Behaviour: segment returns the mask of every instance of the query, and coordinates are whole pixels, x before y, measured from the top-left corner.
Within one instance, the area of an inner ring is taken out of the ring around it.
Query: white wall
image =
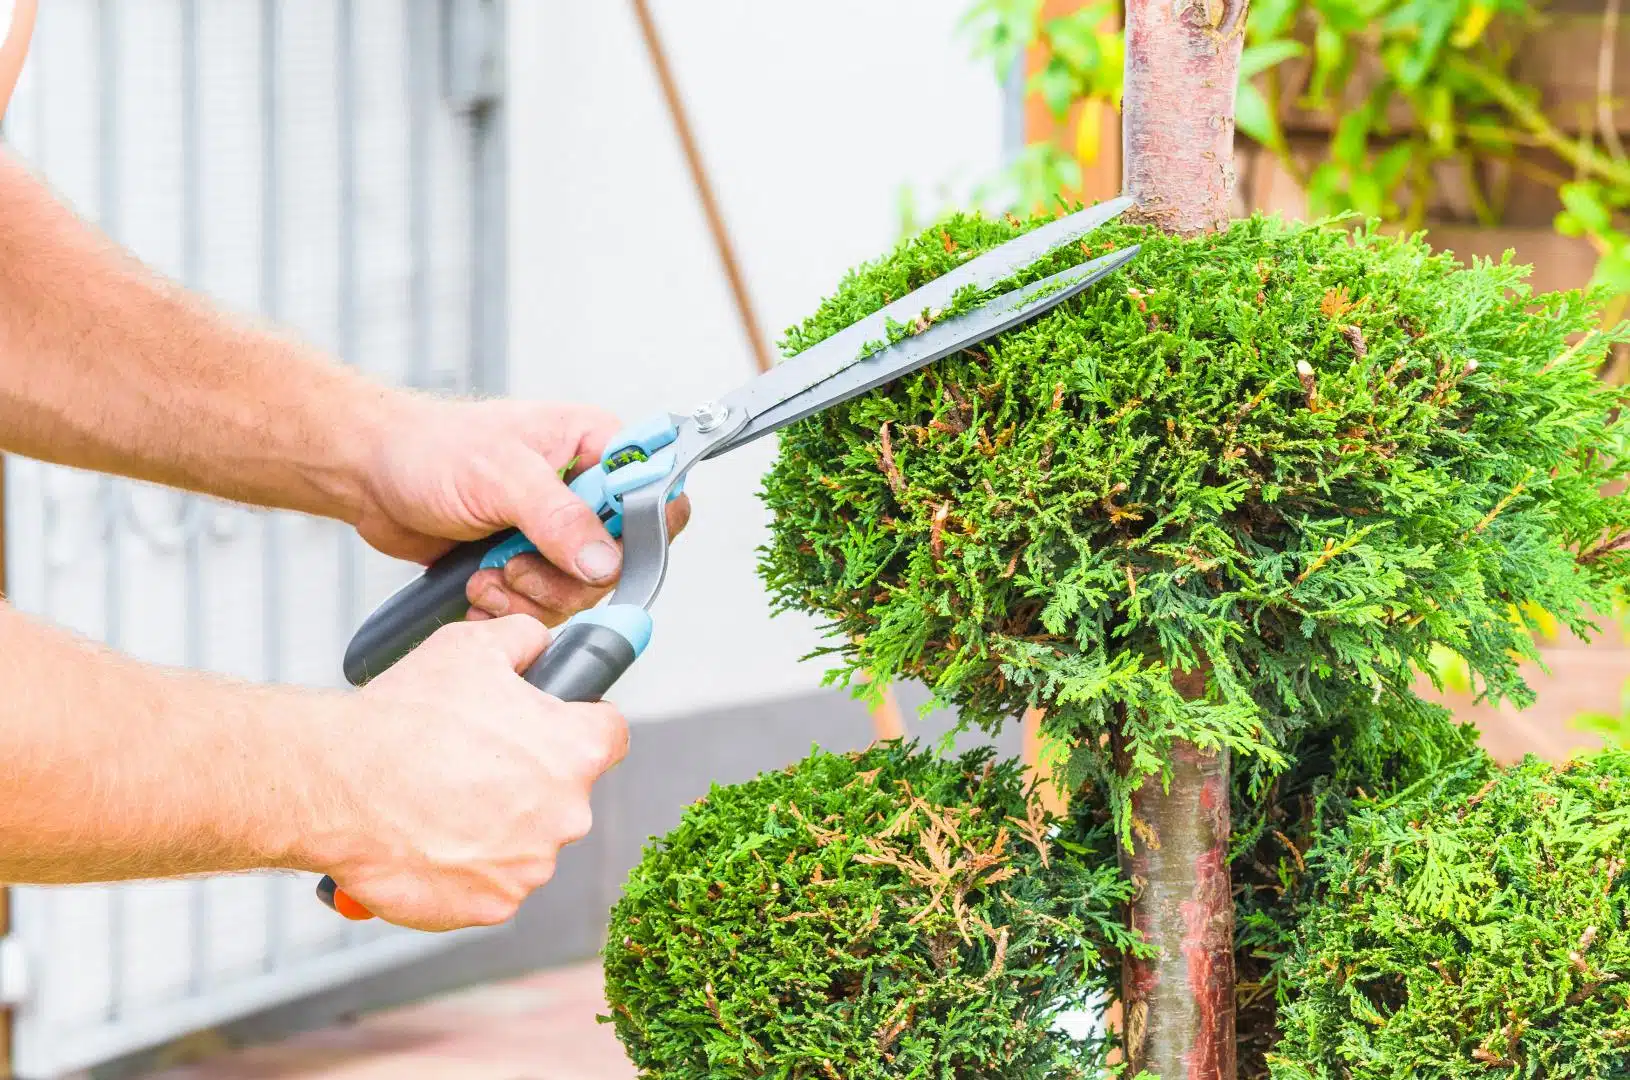
[[[515,395],[592,401],[633,420],[654,411],[683,411],[751,376],[752,362],[628,0],[528,0],[510,5],[511,390]],[[991,174],[1002,161],[1002,95],[988,67],[972,60],[955,28],[964,4],[946,0],[654,0],[653,8],[766,330],[774,338],[813,309],[849,266],[882,253],[898,236],[898,195],[906,184],[929,196],[946,182],[967,184]],[[775,448],[768,438],[692,473],[693,523],[676,545],[651,649],[617,690],[618,703],[638,719],[656,719],[717,704],[768,699],[818,686],[823,664],[797,661],[817,640],[812,622],[790,616],[772,619],[754,568],[765,520],[756,490]]]

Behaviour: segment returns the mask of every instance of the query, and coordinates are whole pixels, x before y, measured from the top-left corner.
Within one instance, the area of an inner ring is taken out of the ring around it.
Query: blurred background
[[[380,378],[444,391],[591,401],[629,417],[692,407],[772,362],[781,330],[809,313],[847,270],[950,207],[1014,208],[1119,190],[1117,5],[1070,0],[43,0],[31,55],[5,123],[5,137],[70,203],[156,268],[236,309],[268,316]],[[875,711],[822,684],[816,625],[770,612],[754,571],[764,518],[755,493],[774,448],[766,441],[697,470],[688,487],[696,507],[656,613],[656,642],[617,692],[635,726],[632,756],[597,792],[596,829],[510,927],[434,937],[341,922],[313,899],[310,880],[285,876],[69,889],[10,889],[0,910],[0,1076],[39,1080],[84,1076],[598,1077],[631,1075],[604,1026],[593,964],[608,907],[643,844],[712,783],[739,780],[823,746],[860,747],[879,735],[941,736],[953,718],[918,714],[922,688],[899,685]],[[1307,217],[1356,208],[1469,257],[1515,249],[1543,289],[1600,284],[1630,294],[1630,240],[1617,230],[1630,179],[1619,133],[1630,121],[1613,88],[1630,83],[1616,0],[1532,9],[1455,0],[1280,0],[1254,8],[1241,101],[1237,209]],[[3,578],[11,602],[140,656],[258,679],[338,685],[342,648],[362,616],[411,574],[329,523],[259,512],[11,457],[4,464]],[[1560,756],[1622,734],[1629,660],[1614,612],[1592,646],[1542,626],[1532,671],[1540,702],[1526,713],[1481,704],[1447,655],[1434,692],[1480,723],[1496,754]],[[1025,724],[1002,735],[1004,751],[1036,755]]]

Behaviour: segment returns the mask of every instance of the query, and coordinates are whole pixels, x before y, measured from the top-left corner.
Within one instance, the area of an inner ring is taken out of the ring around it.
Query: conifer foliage
[[[1095,1076],[1105,1047],[1055,1031],[1057,1013],[1111,987],[1110,957],[1134,945],[1118,914],[1130,891],[1115,867],[1108,831],[1097,827],[1062,841],[1027,793],[1018,765],[993,762],[989,748],[945,759],[894,742],[859,755],[821,753],[745,784],[713,788],[666,838],[650,846],[613,912],[606,955],[607,996],[618,1034],[642,1075],[673,1080],[761,1077],[1000,1077],[1015,1080],[1065,1080]]]
[[[1349,819],[1310,852],[1321,896],[1296,931],[1299,945],[1285,968],[1282,1042],[1270,1059],[1275,1080],[1389,1080],[1510,1076],[1589,1079],[1630,1075],[1630,751],[1612,750],[1555,768],[1534,760],[1501,772],[1477,756]]]
[[[826,618],[840,676],[922,679],[967,720],[992,729],[1034,704],[1074,749],[1066,782],[1102,785],[1119,811],[1129,787],[1158,772],[1173,740],[1229,749],[1259,785],[1284,766],[1287,738],[1360,686],[1374,697],[1406,696],[1434,644],[1459,652],[1493,695],[1528,700],[1516,663],[1533,648],[1516,612],[1542,609],[1584,634],[1590,609],[1607,610],[1624,589],[1630,501],[1602,490],[1625,472],[1624,393],[1595,376],[1613,334],[1599,331],[1591,298],[1575,293],[1532,295],[1517,264],[1461,265],[1417,239],[1329,223],[1302,226],[1256,216],[1221,233],[1184,239],[1121,223],[1092,234],[1089,254],[1141,242],[1142,254],[1114,277],[1039,319],[878,392],[790,427],[764,489],[774,522],[761,569],[780,605]],[[853,272],[785,344],[794,353],[1040,221],[956,215]],[[1172,674],[1209,668],[1208,699],[1184,701]],[[1077,249],[1036,264],[1015,281],[1034,280],[1083,258]],[[1114,731],[1134,767],[1119,777],[1107,750]]]

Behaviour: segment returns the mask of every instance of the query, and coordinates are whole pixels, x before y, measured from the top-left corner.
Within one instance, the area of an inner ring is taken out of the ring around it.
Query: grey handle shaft
[[[482,540],[459,544],[427,569],[422,576],[395,593],[370,616],[357,631],[348,646],[343,663],[344,677],[354,686],[361,686],[386,670],[428,638],[439,626],[462,621],[469,609],[466,591],[469,580],[479,569],[488,551],[516,536],[516,530],[509,529]]]
[[[594,624],[570,624],[561,631],[547,650],[525,673],[525,680],[534,687],[563,701],[576,702],[599,702],[635,661],[637,654],[632,644],[614,630]]]

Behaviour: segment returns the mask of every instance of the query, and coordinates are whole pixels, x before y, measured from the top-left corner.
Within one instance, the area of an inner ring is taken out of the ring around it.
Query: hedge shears
[[[1122,214],[1133,202],[1124,196],[1065,216],[987,252],[687,414],[661,414],[622,430],[609,441],[600,461],[572,480],[571,490],[595,510],[611,535],[622,538],[624,557],[618,585],[605,604],[573,615],[523,677],[534,687],[567,702],[598,702],[646,649],[654,629],[649,609],[660,591],[668,568],[669,548],[665,504],[682,493],[687,474],[696,465],[976,345],[1064,303],[1130,261],[1139,252],[1137,245],[1115,251],[986,301],[971,310],[937,322],[932,320],[966,289],[988,290]],[[498,567],[537,548],[516,529],[508,529],[483,540],[459,545],[385,602],[362,625],[347,648],[343,668],[348,682],[359,687],[397,662],[444,624],[463,620],[468,610],[466,583],[479,570]],[[325,876],[317,890],[324,902],[350,919],[372,916]],[[913,325],[922,329],[890,344],[891,333]]]

